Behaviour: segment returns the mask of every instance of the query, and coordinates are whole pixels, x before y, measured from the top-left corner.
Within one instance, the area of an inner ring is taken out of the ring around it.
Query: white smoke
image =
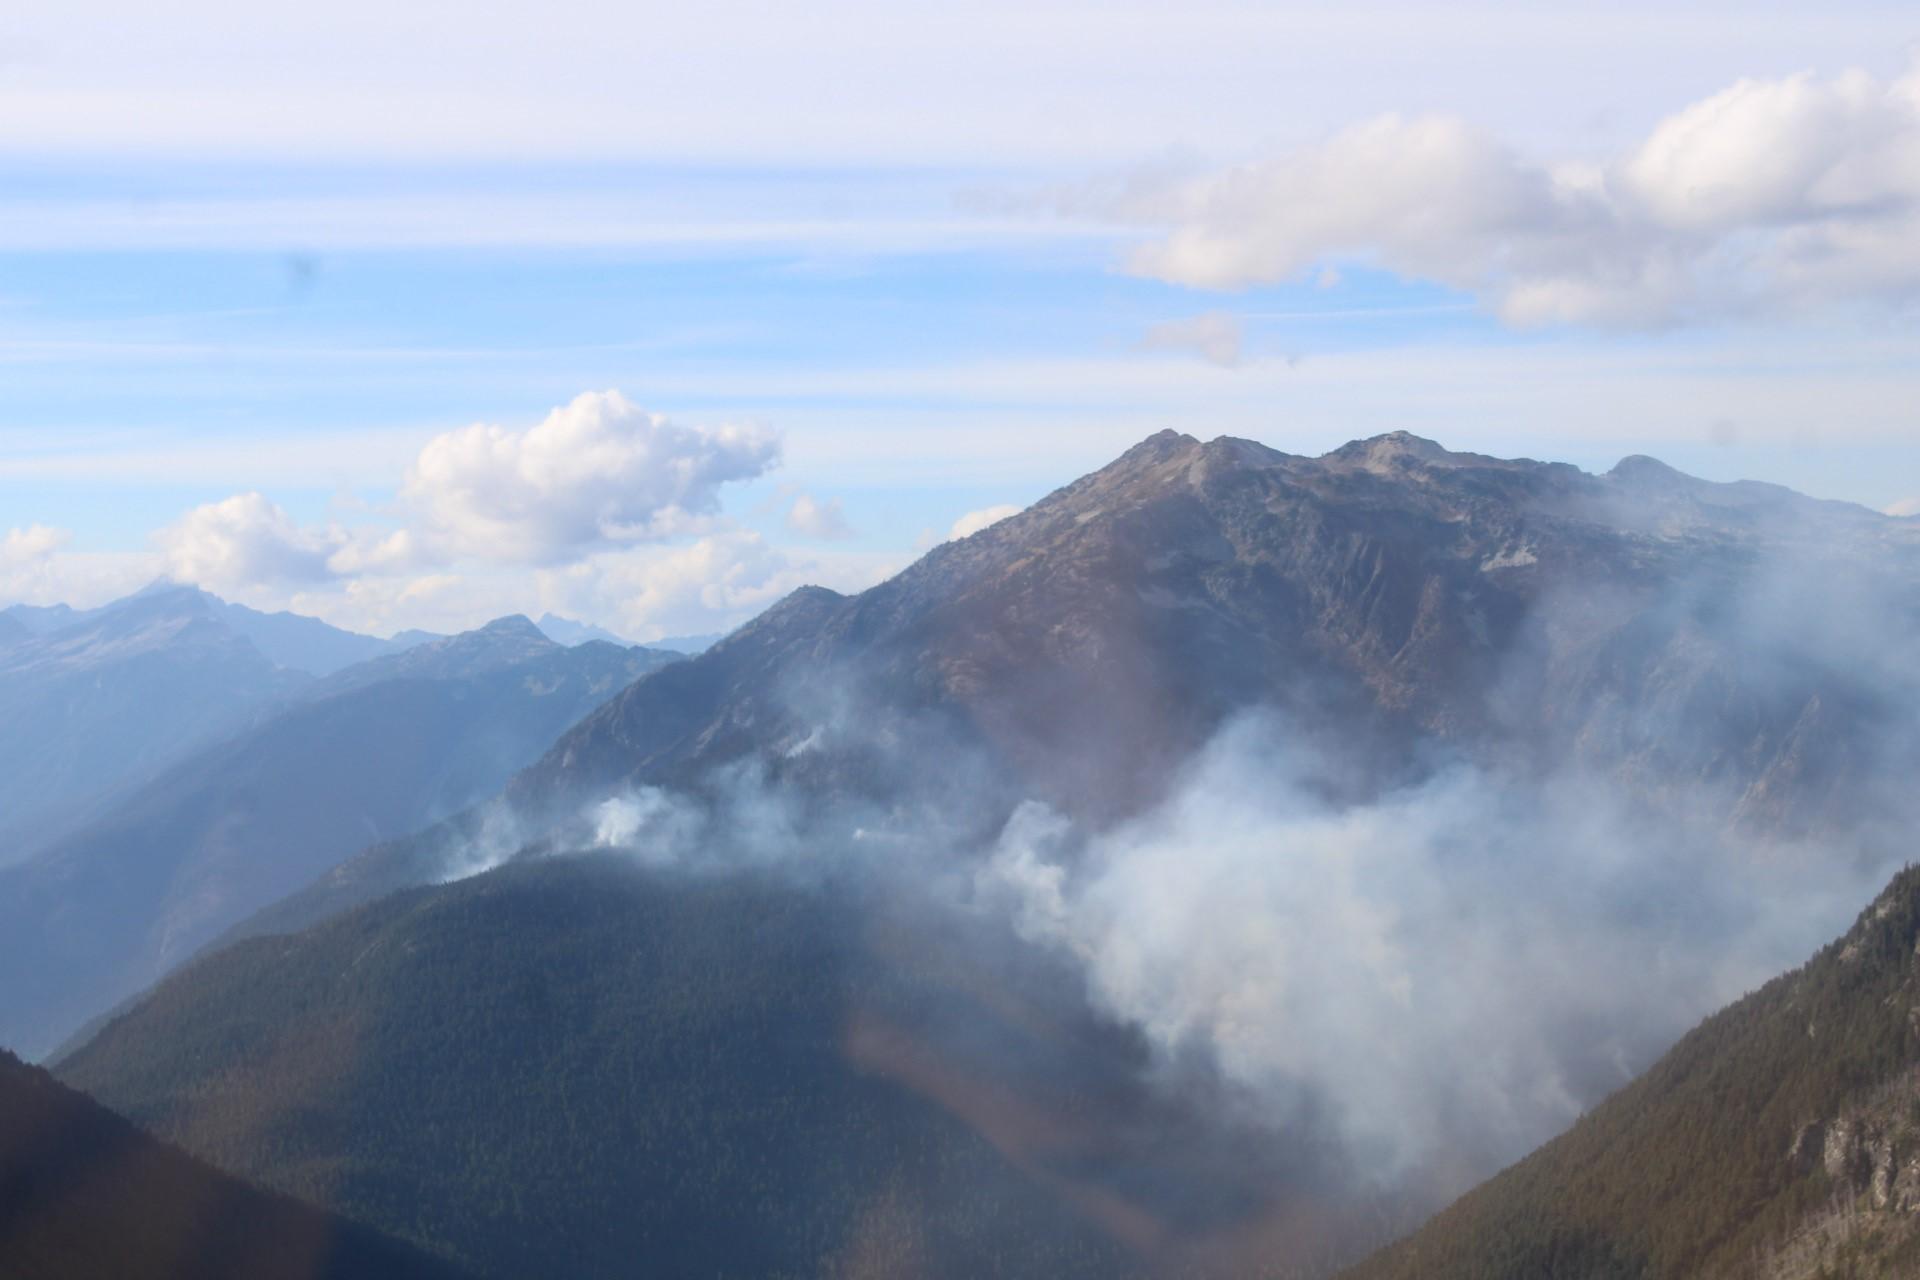
[[[1601,698],[1580,723],[1598,745],[1504,771],[1501,752],[1440,768],[1383,795],[1369,766],[1268,711],[1230,721],[1143,814],[1104,830],[1031,801],[1013,807],[945,722],[890,719],[858,679],[812,670],[758,754],[711,771],[687,793],[637,786],[597,798],[560,825],[535,826],[543,850],[605,849],[678,875],[778,868],[801,884],[831,869],[843,884],[878,884],[1007,923],[1049,960],[1071,957],[1098,1012],[1141,1031],[1173,1079],[1202,1063],[1276,1128],[1309,1117],[1340,1135],[1338,1158],[1393,1190],[1442,1166],[1478,1178],[1544,1141],[1647,1065],[1698,1019],[1809,956],[1881,888],[1897,860],[1908,738],[1920,689],[1909,644],[1911,601],[1828,563],[1775,555],[1738,578],[1676,582],[1659,600],[1621,599],[1633,617],[1680,618],[1666,680],[1727,696],[1702,668],[1737,668],[1741,722],[1719,724],[1720,703],[1656,696]],[[1835,703],[1875,695],[1844,715],[1859,748],[1833,757],[1857,785],[1821,808],[1818,776],[1758,787],[1747,769],[1687,754],[1705,733],[1732,752],[1761,735],[1774,687],[1795,707],[1815,688]],[[468,875],[512,856],[523,831],[493,815],[458,869]],[[1495,680],[1496,697],[1532,713],[1545,704],[1524,643],[1515,645],[1511,686]],[[1541,629],[1573,631],[1605,601],[1540,599]],[[1819,843],[1768,817],[1763,792],[1809,817]],[[1730,818],[1760,812],[1767,839]],[[1667,771],[1652,744],[1692,764]],[[1573,735],[1551,721],[1547,739],[1564,747]],[[1507,746],[1532,741],[1519,715]]]
[[[527,826],[513,806],[501,800],[494,800],[481,809],[477,828],[469,837],[455,843],[446,856],[438,878],[440,884],[468,878],[493,869],[505,863],[524,847],[531,836]]]
[[[699,844],[706,825],[704,813],[684,798],[656,787],[644,787],[605,799],[590,809],[594,848],[626,850],[647,866],[670,866],[682,863]]]
[[[1829,852],[1736,841],[1709,820],[1645,823],[1612,787],[1583,778],[1519,785],[1461,767],[1374,803],[1341,809],[1315,796],[1305,762],[1275,717],[1254,715],[1234,723],[1207,748],[1176,795],[1154,811],[1111,832],[1082,838],[1066,820],[1034,803],[1018,809],[974,880],[977,901],[1007,912],[1024,938],[1077,956],[1096,1004],[1144,1031],[1169,1059],[1201,1052],[1282,1118],[1302,1099],[1328,1105],[1352,1157],[1384,1181],[1472,1148],[1476,1164],[1512,1159],[1560,1130],[1704,1014],[1797,962],[1841,928],[1892,869],[1838,865]]]

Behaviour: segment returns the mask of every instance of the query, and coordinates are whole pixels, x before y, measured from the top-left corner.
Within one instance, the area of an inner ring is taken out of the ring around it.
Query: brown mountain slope
[[[1637,458],[1600,477],[1567,466],[1455,453],[1400,432],[1306,459],[1227,437],[1206,443],[1167,431],[1010,519],[933,551],[898,576],[853,598],[809,589],[686,664],[638,684],[567,735],[513,790],[527,802],[626,782],[687,781],[751,752],[779,761],[805,743],[804,760],[775,768],[857,789],[889,790],[931,751],[1074,812],[1098,818],[1150,802],[1176,762],[1236,710],[1257,703],[1286,707],[1318,742],[1357,754],[1369,778],[1391,776],[1418,739],[1438,739],[1477,755],[1618,769],[1660,793],[1709,784],[1727,807],[1776,821],[1858,804],[1856,762],[1904,732],[1889,708],[1877,619],[1920,617],[1920,540],[1899,520],[1757,484],[1711,485]]]

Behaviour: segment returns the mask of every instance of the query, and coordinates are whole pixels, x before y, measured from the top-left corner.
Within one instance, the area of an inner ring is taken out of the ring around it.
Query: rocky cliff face
[[[1828,1117],[1806,1123],[1795,1136],[1785,1160],[1796,1175],[1823,1177],[1824,1201],[1794,1229],[1762,1252],[1757,1271],[1763,1280],[1847,1280],[1910,1274],[1920,1266],[1920,1066],[1898,1073]],[[1908,1011],[1908,1016],[1920,1022],[1919,1003]]]

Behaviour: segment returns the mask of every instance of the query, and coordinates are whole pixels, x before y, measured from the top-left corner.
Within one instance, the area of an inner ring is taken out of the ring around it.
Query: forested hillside
[[[11,1280],[458,1280],[462,1271],[395,1241],[286,1197],[257,1190],[153,1139],[40,1070],[0,1051],[0,1274]]]
[[[1205,1173],[1184,1177],[1187,1224],[1165,1222],[1165,1188],[1128,1185],[1145,1173],[1171,1180],[1216,1152],[1213,1132],[1156,1109],[1140,1088],[1138,1041],[1081,1013],[1074,987],[1059,975],[1025,975],[977,950],[956,953],[919,920],[890,921],[857,891],[814,892],[755,876],[666,881],[611,857],[553,859],[388,898],[301,935],[248,940],[180,973],[62,1064],[63,1075],[211,1161],[453,1255],[495,1276],[764,1275],[1125,1276],[1171,1232],[1224,1212]]]

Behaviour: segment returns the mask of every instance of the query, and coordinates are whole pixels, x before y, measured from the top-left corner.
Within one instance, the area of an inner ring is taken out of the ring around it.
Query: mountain
[[[1345,1280],[1659,1280],[1665,1276],[1754,1280],[1845,1280],[1920,1274],[1920,1064],[1920,869],[1908,868],[1861,916],[1852,929],[1805,964],[1708,1019],[1641,1077],[1583,1117],[1573,1129],[1463,1198],[1410,1237],[1342,1275]]]
[[[831,1273],[855,1223],[887,1224],[876,1270],[1322,1275],[1474,1183],[1625,1079],[1772,951],[1721,947],[1779,922],[1781,884],[1847,886],[1911,830],[1920,541],[1910,523],[1766,486],[1709,484],[1635,458],[1606,473],[1460,453],[1399,433],[1302,459],[1244,441],[1161,434],[1050,497],[853,597],[805,587],[694,659],[652,671],[583,719],[491,801],[421,833],[371,847],[237,928],[238,942],[178,974],[62,1061],[71,1079],[205,1157],[493,1267],[552,1238],[557,1273],[606,1274],[635,1237],[595,1237],[603,1186],[684,1269]],[[1207,766],[1254,712],[1281,728],[1212,790]],[[966,1221],[1030,1207],[1042,1220],[989,1259]],[[1507,1128],[1486,1139],[1433,1101],[1469,1098]],[[1479,1073],[1528,1094],[1492,1099],[1430,1081]],[[858,1030],[901,1022],[934,1010],[904,1041]],[[1384,1030],[1349,1054],[1339,1049],[1379,1010]],[[409,1202],[436,1205],[406,1225],[389,1216]],[[1462,1022],[1498,1042],[1446,1040]],[[1508,821],[1545,793],[1544,818]],[[1634,836],[1673,831],[1645,857]],[[1565,848],[1596,855],[1567,876]],[[1805,856],[1798,881],[1769,868]]]
[[[260,1191],[153,1139],[44,1072],[0,1051],[0,1253],[6,1274],[38,1280],[283,1280],[457,1280],[459,1270],[398,1242],[289,1198]]]
[[[0,1040],[35,1056],[48,1051],[86,1019],[153,982],[240,919],[311,880],[370,841],[400,837],[487,797],[584,714],[639,676],[672,660],[666,655],[593,643],[568,649],[548,641],[520,619],[511,620],[356,666],[312,686],[307,696],[251,728],[191,755],[20,865],[0,871]]]
[[[70,830],[117,792],[146,780],[167,764],[241,727],[255,714],[298,693],[309,680],[406,647],[406,642],[358,635],[294,613],[261,613],[193,588],[163,582],[98,609],[16,605],[0,614],[0,712],[12,731],[0,753],[0,867],[19,860],[57,834]]]
[[[264,613],[199,592],[212,605],[215,616],[278,665],[320,678],[350,666],[409,646],[408,642],[399,638],[389,641],[339,629],[314,618],[287,612]]]
[[[34,845],[118,789],[152,776],[174,760],[241,727],[260,709],[296,694],[311,678],[279,666],[224,621],[211,598],[186,589],[146,593],[71,619],[68,625],[0,648],[0,754],[0,865],[17,860]]]
[[[1881,803],[1893,769],[1866,768],[1869,758],[1920,767],[1920,736],[1907,713],[1919,678],[1901,637],[1920,621],[1920,539],[1909,522],[1759,484],[1708,484],[1639,458],[1598,477],[1569,466],[1456,453],[1400,432],[1306,459],[1227,437],[1207,443],[1164,431],[1099,471],[971,537],[940,545],[898,576],[852,598],[809,587],[689,662],[638,684],[578,726],[513,787],[524,805],[656,781],[688,786],[731,762],[757,755],[777,776],[893,804],[904,788],[935,804],[918,763],[935,754],[975,782],[949,809],[996,811],[1028,796],[1100,821],[1140,809],[1162,795],[1179,762],[1247,706],[1281,707],[1322,751],[1347,754],[1363,789],[1426,766],[1436,748],[1502,767],[1538,771],[1579,766],[1644,788],[1652,801],[1711,802],[1730,818],[1807,827]]]
[[[542,615],[536,624],[543,633],[558,643],[571,645],[593,640],[623,645],[631,643],[601,627],[557,616],[549,612]],[[665,645],[655,645],[654,648],[673,648]]]
[[[132,601],[165,597],[177,602],[194,600],[213,618],[250,643],[276,665],[315,676],[324,676],[345,667],[419,642],[410,632],[386,641],[337,628],[314,618],[283,611],[269,614],[227,601],[196,588],[163,581],[102,609],[76,610],[67,605],[41,606],[16,605],[0,612],[0,616],[28,629],[34,635],[50,635]]]
[[[463,678],[490,673],[552,655],[560,647],[522,615],[508,615],[472,631],[426,641],[369,660],[336,673],[314,686],[314,696],[323,696],[388,680],[416,676],[438,679]]]
[[[45,634],[65,626],[77,616],[78,612],[68,605],[35,606],[24,604],[15,604],[0,611],[0,616],[36,635]]]
[[[601,855],[551,859],[393,896],[300,935],[244,941],[173,976],[60,1066],[62,1076],[203,1158],[501,1276],[749,1275],[1112,1276],[1135,1275],[1181,1224],[1203,1228],[1259,1187],[1225,1189],[1185,1170],[1219,1158],[1220,1134],[1150,1104],[1137,1040],[1080,1012],[1072,978],[1012,967],[1018,948],[956,936],[954,922],[891,914],[868,884],[824,883],[808,888],[753,874],[677,879]],[[1276,1177],[1258,1148],[1246,1143],[1245,1171]]]

